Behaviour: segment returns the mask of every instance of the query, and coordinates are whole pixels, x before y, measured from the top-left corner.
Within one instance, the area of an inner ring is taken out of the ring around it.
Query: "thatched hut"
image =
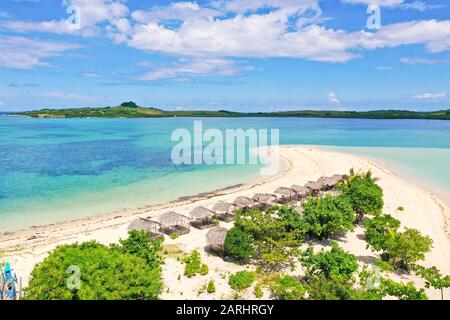
[[[276,204],[276,200],[277,200],[275,196],[271,194],[265,193],[256,193],[252,198],[254,201],[258,203],[258,207],[261,209],[266,209]]]
[[[305,184],[305,187],[308,188],[312,196],[319,196],[321,193],[323,187],[323,183],[319,179],[318,181],[312,182],[311,181]]]
[[[213,206],[212,210],[215,214],[218,219],[225,222],[231,222],[235,219],[234,213],[235,209],[236,211],[236,207],[234,204],[225,202],[219,202]]]
[[[147,231],[150,235],[151,240],[155,239],[162,238],[164,237],[162,233],[161,232],[161,224],[158,222],[148,219],[140,218],[135,220],[129,224],[128,229],[129,231],[134,230],[143,231]]]
[[[278,202],[282,204],[287,203],[295,199],[295,193],[292,189],[285,187],[279,187],[274,192]]]
[[[322,190],[325,191],[332,190],[338,183],[342,181],[343,177],[342,175],[334,175],[331,177],[321,177],[318,181],[322,183]]]
[[[159,221],[161,225],[161,232],[170,235],[176,233],[181,234],[186,234],[190,232],[190,218],[175,212],[166,212],[159,217]]]
[[[233,203],[238,209],[247,210],[253,207],[255,203],[254,202],[252,199],[244,196],[240,196],[236,198]]]
[[[291,189],[295,192],[295,196],[297,200],[301,200],[306,198],[309,196],[310,192],[310,191],[307,187],[293,184],[291,187]]]
[[[213,220],[214,214],[214,212],[202,206],[199,206],[190,211],[191,222],[189,223],[194,227],[198,229],[204,229],[212,227],[216,225]]]
[[[221,253],[219,254],[223,254],[225,250],[225,241],[228,231],[227,229],[220,227],[217,226],[211,229],[210,229],[206,235],[207,245],[207,249],[215,251]]]

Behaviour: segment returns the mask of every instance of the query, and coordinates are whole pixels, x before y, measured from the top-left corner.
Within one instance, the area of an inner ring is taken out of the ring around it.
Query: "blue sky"
[[[172,109],[225,109],[243,111],[261,111],[307,109],[360,110],[392,108],[427,110],[450,108],[450,4],[445,0],[242,0],[171,1],[122,0],[0,0],[0,111],[23,110],[50,107],[112,106],[131,99],[141,105]],[[368,28],[367,21],[372,14],[367,12],[369,4],[378,6],[381,20],[380,28]]]

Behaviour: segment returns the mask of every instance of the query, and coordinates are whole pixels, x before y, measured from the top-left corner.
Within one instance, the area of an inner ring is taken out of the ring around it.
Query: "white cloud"
[[[328,99],[329,103],[336,105],[341,105],[341,103],[336,94],[334,91],[330,91],[332,92],[329,92]]]
[[[378,71],[389,71],[393,70],[393,67],[387,66],[379,66],[375,69]]]
[[[192,77],[211,76],[234,76],[239,74],[244,70],[252,70],[252,66],[242,66],[233,61],[224,59],[181,59],[173,64],[166,66],[156,68],[139,76],[139,80],[151,81],[155,80],[168,79],[187,80]]]
[[[36,22],[26,21],[7,21],[1,24],[1,26],[12,31],[25,33],[30,32],[37,32],[61,34],[70,34],[88,36],[99,35],[100,29],[97,24],[105,23],[109,24],[110,28],[117,29],[119,33],[124,33],[122,17],[128,15],[129,11],[123,0],[63,0],[62,4],[65,8],[72,5],[77,6],[80,10],[80,29],[69,28],[68,23],[69,13],[65,19]]]
[[[72,49],[80,48],[80,45],[73,43],[67,43],[48,41],[35,40],[23,37],[2,37],[0,40],[0,66],[24,70],[39,66],[49,66],[49,63],[44,60],[47,58],[54,57],[62,55],[65,52]]]
[[[413,65],[420,64],[430,65],[442,63],[450,63],[450,59],[444,60],[445,59],[439,60],[435,59],[415,58],[404,58],[406,57],[402,58],[399,61],[405,64],[409,64]]]
[[[408,2],[404,0],[341,0],[342,3],[349,4],[360,4],[368,6],[371,5],[375,5],[388,8],[394,9],[396,8],[408,10],[409,9],[417,10],[422,12],[428,10],[440,8],[443,6],[441,5],[434,5],[428,4],[422,1],[416,1]]]
[[[426,93],[412,96],[413,99],[424,100],[437,100],[448,97],[446,92],[442,92],[440,93]]]
[[[81,95],[76,93],[68,92],[55,91],[52,91],[48,92],[44,92],[39,94],[39,96],[50,98],[62,99],[67,100],[73,100],[87,102],[99,101],[100,99],[99,97],[93,96],[89,96]]]
[[[80,74],[84,77],[91,78],[96,78],[101,77],[101,74],[94,72],[83,72]]]

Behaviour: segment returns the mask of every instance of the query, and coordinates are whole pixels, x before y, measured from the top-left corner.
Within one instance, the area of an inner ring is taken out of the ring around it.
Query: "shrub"
[[[400,221],[396,219],[389,215],[379,215],[363,222],[363,226],[365,230],[365,238],[367,243],[371,246],[377,251],[379,251],[385,248],[385,242],[391,237],[395,236],[400,225]]]
[[[375,215],[380,214],[384,205],[383,198],[383,190],[377,185],[373,179],[365,177],[358,177],[352,180],[344,189],[344,196],[349,199],[350,202],[353,209],[358,215],[359,220],[365,215]]]
[[[395,237],[390,237],[385,245],[384,251],[384,255],[391,263],[397,267],[409,270],[417,260],[425,260],[425,254],[431,250],[432,246],[432,239],[427,236],[423,236],[418,230],[407,228],[403,233],[397,233]]]
[[[362,223],[365,229],[366,241],[375,251],[382,251],[381,256],[383,260],[388,262],[393,266],[407,270],[411,268],[416,261],[425,259],[425,254],[432,249],[432,239],[427,236],[423,236],[418,230],[408,228],[403,232],[397,231],[400,226],[400,222],[388,215],[381,215]]]
[[[129,232],[127,239],[121,240],[119,241],[120,245],[119,246],[113,245],[111,247],[123,253],[126,253],[138,256],[146,260],[147,263],[153,268],[159,267],[163,262],[163,258],[159,254],[163,240],[161,239],[151,241],[150,234],[145,231],[141,231],[133,230]]]
[[[233,227],[227,234],[225,241],[225,248],[227,255],[231,256],[239,260],[246,260],[252,257],[254,251],[253,244],[254,240],[252,235],[246,232],[241,228],[237,227]]]
[[[388,279],[382,279],[381,284],[381,291],[383,296],[391,296],[396,297],[400,300],[427,300],[428,298],[423,288],[417,289],[414,284],[415,283],[410,282],[406,284],[401,283],[397,283],[392,280]]]
[[[441,291],[441,299],[444,300],[444,288],[450,288],[450,275],[443,276],[439,270],[435,267],[426,268],[419,266],[415,266],[416,275],[421,276],[426,282],[425,284],[427,288],[432,287]]]
[[[142,246],[128,243],[123,247],[116,247],[112,248],[92,241],[79,244],[63,245],[54,249],[44,261],[35,266],[31,274],[31,279],[28,286],[25,290],[25,299],[36,300],[71,300],[75,299],[86,300],[132,300],[157,299],[162,288],[161,271],[156,258],[151,264],[144,258],[152,255],[141,251]],[[68,274],[69,266],[77,266],[80,271],[80,286],[69,290],[68,282],[74,274]],[[137,255],[130,253],[130,248],[140,248],[136,250]]]
[[[263,292],[262,285],[260,284],[256,284],[254,288],[254,293],[255,297],[259,299],[263,297],[264,293]]]
[[[303,204],[304,210],[304,219],[308,232],[320,238],[327,238],[332,235],[354,229],[353,223],[355,220],[355,216],[351,205],[348,199],[342,196],[334,197],[327,195],[323,198],[311,198]]]
[[[180,237],[180,233],[176,232],[174,232],[170,234],[170,238],[174,240]]]
[[[198,274],[205,275],[208,273],[209,269],[207,265],[201,263],[201,260],[199,251],[195,250],[194,250],[191,255],[186,257],[183,259],[183,263],[185,263],[184,275],[190,278]]]
[[[214,280],[210,280],[208,283],[207,288],[207,292],[210,293],[214,293],[216,292],[216,288]]]
[[[302,254],[300,259],[302,263],[307,269],[309,274],[320,274],[327,278],[327,279],[336,278],[344,280],[349,280],[352,276],[352,275],[358,268],[357,258],[353,255],[342,250],[337,243],[333,242],[331,250],[327,251],[323,250],[315,254],[313,252],[313,248],[310,247]]]
[[[305,294],[305,290],[301,283],[294,278],[290,276],[278,276],[275,280],[271,288],[273,293],[278,299],[285,300],[299,300],[303,299]]]
[[[309,299],[314,300],[351,300],[358,299],[360,295],[353,287],[352,282],[344,281],[338,278],[328,278],[321,274],[309,275],[304,279],[305,281],[304,285],[306,290],[307,290]]]
[[[253,272],[244,271],[240,271],[229,277],[229,283],[232,289],[237,290],[242,290],[248,288],[252,285],[255,280],[255,273]]]

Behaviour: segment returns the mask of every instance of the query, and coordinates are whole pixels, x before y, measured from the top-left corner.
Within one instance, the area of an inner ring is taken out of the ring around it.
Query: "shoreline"
[[[33,266],[43,260],[57,245],[95,240],[105,244],[113,243],[126,236],[128,224],[138,217],[156,216],[168,210],[187,215],[196,206],[205,206],[209,208],[218,201],[231,201],[238,196],[251,196],[255,193],[272,193],[277,187],[305,183],[323,176],[347,173],[350,168],[366,170],[371,169],[376,177],[380,178],[380,184],[385,194],[385,206],[384,211],[399,219],[404,227],[415,228],[433,238],[434,248],[427,256],[426,264],[435,265],[446,274],[450,273],[450,207],[434,194],[396,175],[387,166],[369,158],[352,154],[327,150],[324,146],[285,145],[274,148],[269,152],[275,152],[282,161],[278,172],[272,176],[265,177],[242,185],[237,185],[185,198],[183,197],[167,203],[145,207],[141,211],[129,210],[120,214],[111,214],[63,223],[23,230],[7,235],[0,235],[0,251],[3,255],[3,259],[11,262],[16,272],[22,279],[25,286]],[[186,252],[204,248],[206,230],[192,229],[191,233],[175,240],[167,237],[165,243],[169,245],[175,244]],[[358,227],[355,233],[348,235],[341,245],[348,250],[362,258],[375,255],[367,250],[364,240],[357,237],[364,233],[362,229]],[[206,259],[217,265],[217,270],[237,267],[205,255]],[[171,279],[173,273],[168,272],[168,284],[173,280],[176,286],[176,279]],[[405,211],[401,212],[396,209],[404,205]],[[232,224],[223,224],[228,229]],[[165,298],[175,298],[171,295]],[[193,295],[192,299],[199,299]],[[188,298],[182,295],[181,299]]]

